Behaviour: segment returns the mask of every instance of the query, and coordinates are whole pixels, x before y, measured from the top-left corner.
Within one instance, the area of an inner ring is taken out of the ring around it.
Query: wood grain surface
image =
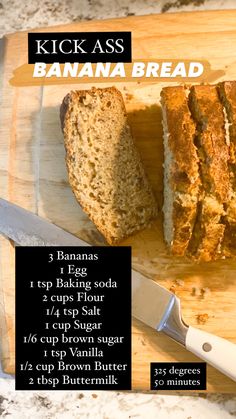
[[[14,70],[27,62],[27,32],[7,36],[4,40],[0,124],[0,191],[1,196],[51,221],[90,243],[104,243],[96,228],[79,207],[69,187],[64,159],[65,155],[59,119],[59,106],[65,94],[71,89],[90,88],[91,85],[78,84],[61,86],[13,87],[8,84]],[[194,264],[184,259],[169,256],[163,240],[161,207],[163,198],[163,156],[161,114],[159,102],[160,89],[168,83],[134,83],[116,83],[124,97],[133,134],[158,201],[160,212],[157,221],[149,228],[121,243],[133,246],[133,267],[174,291],[181,298],[183,317],[186,322],[236,343],[236,262],[232,260],[198,264]],[[182,58],[208,60],[214,70],[221,70],[222,77],[216,80],[235,79],[236,71],[235,45],[236,41],[236,11],[225,11],[171,14],[85,22],[43,29],[49,31],[106,31],[131,30],[133,34],[133,59],[158,57],[169,60]],[[149,362],[168,361],[197,361],[199,360],[175,342],[134,320],[133,325],[133,389],[149,390]],[[2,361],[4,370],[14,374],[14,245],[2,236],[0,242],[0,265]],[[236,383],[209,366],[208,371],[208,392],[236,392]]]

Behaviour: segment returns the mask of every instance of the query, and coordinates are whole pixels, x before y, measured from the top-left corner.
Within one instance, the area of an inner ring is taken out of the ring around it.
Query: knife
[[[179,298],[168,290],[136,271],[132,269],[132,315],[158,332],[162,332],[211,365],[236,382],[236,345],[227,340],[205,332],[199,329],[189,326],[182,320],[180,302]],[[24,209],[5,200],[0,199],[0,232],[9,238],[13,240],[16,244],[24,246],[89,246],[89,244],[51,223]]]

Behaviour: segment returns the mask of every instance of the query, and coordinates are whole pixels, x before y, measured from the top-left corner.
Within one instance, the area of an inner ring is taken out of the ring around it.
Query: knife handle
[[[236,345],[229,341],[225,339],[216,336],[193,327],[189,326],[186,336],[186,340],[185,343],[186,349],[190,351],[229,377],[236,382]]]

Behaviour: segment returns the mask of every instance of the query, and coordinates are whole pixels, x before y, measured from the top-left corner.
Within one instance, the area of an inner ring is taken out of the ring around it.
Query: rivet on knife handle
[[[236,345],[231,342],[227,340],[190,326],[187,332],[186,339],[186,348],[193,353],[216,368],[224,374],[231,378],[232,380],[236,381]]]

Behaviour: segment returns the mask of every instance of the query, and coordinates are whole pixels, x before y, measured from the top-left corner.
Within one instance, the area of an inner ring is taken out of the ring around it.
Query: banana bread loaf
[[[225,248],[229,246],[229,238],[231,233],[231,243],[233,247],[233,237],[236,245],[236,176],[231,173],[236,173],[236,164],[230,161],[230,154],[235,157],[236,131],[236,121],[234,100],[236,92],[236,85],[224,83],[217,86],[203,85],[186,88],[182,86],[163,88],[161,94],[161,100],[163,115],[165,160],[164,179],[164,233],[165,239],[173,254],[180,255],[188,255],[197,260],[209,261],[226,255]],[[229,126],[229,135],[227,135],[227,122]],[[227,116],[229,121],[225,121]]]

